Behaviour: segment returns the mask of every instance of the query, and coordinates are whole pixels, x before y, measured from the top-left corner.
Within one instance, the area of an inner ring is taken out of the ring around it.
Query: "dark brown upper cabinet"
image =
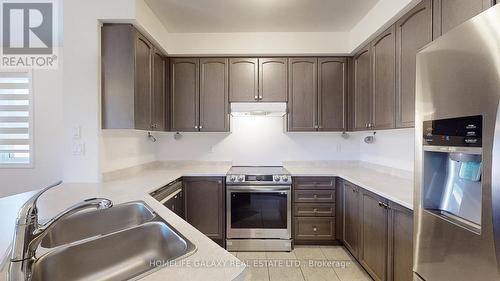
[[[229,89],[230,102],[254,102],[258,101],[269,102],[287,102],[287,78],[288,80],[287,67],[288,62],[287,58],[229,58],[230,79]]]
[[[361,193],[360,204],[361,213],[360,214],[360,237],[359,260],[361,264],[375,281],[383,281],[387,280],[388,241],[388,215],[387,200],[364,189]]]
[[[414,126],[415,112],[415,96],[416,56],[417,52],[424,46],[432,41],[432,0],[424,0],[407,13],[396,23],[396,127],[401,128]]]
[[[288,106],[289,110],[288,119],[288,131],[345,131],[347,124],[346,120],[347,76],[347,59],[342,57],[323,57],[319,58],[289,58],[289,91]]]
[[[157,105],[164,97],[165,93],[164,56],[151,42],[131,25],[125,24],[106,24],[101,28],[102,77],[102,129],[109,129],[164,130],[165,114],[164,103]]]
[[[259,100],[258,87],[258,58],[230,58],[229,61],[230,80],[229,85],[229,98],[230,102],[253,102]]]
[[[199,117],[199,59],[195,58],[171,58],[170,62],[171,86],[170,94],[171,96],[171,127],[173,131],[199,131],[199,127],[198,123]]]
[[[168,130],[170,125],[166,125],[166,92],[167,94],[166,85],[166,80],[167,78],[165,68],[166,70],[166,65],[165,60],[161,52],[155,49],[152,56],[152,67],[153,71],[152,80],[152,86],[151,109],[151,121],[153,129],[161,131]]]
[[[396,73],[395,68],[396,64],[395,27],[392,26],[377,37],[372,43],[373,71],[373,75],[372,82],[373,86],[372,93],[373,97],[372,110],[372,121],[368,128],[381,129],[390,129],[395,127],[395,85]]]
[[[288,106],[289,110],[288,119],[288,131],[314,131],[318,129],[317,100],[317,58],[289,58],[289,89]]]
[[[353,85],[351,95],[352,103],[352,125],[354,130],[364,130],[368,129],[371,122],[372,112],[372,90],[371,81],[372,77],[371,50],[370,46],[366,46],[353,57]]]
[[[171,102],[172,106],[171,115],[172,131],[193,131],[222,132],[229,131],[228,76],[228,59],[224,58],[172,58],[170,63],[171,67]]]
[[[494,5],[499,1],[491,0],[433,0],[433,16],[434,20],[433,25],[433,38],[435,39],[444,34],[450,30]]]
[[[151,66],[151,57],[153,53],[153,47],[145,37],[138,33],[136,33],[135,56],[135,93],[134,112],[135,116],[134,120],[136,129],[141,129],[146,130],[152,127],[150,114],[151,108],[151,73],[152,75]]]
[[[199,127],[199,131],[209,131],[214,132],[229,131],[229,126],[228,79],[228,58],[202,58],[200,61],[200,104],[199,108],[200,112]]]
[[[318,130],[323,131],[344,131],[347,127],[346,117],[347,117],[346,107],[347,91],[347,58],[332,58],[318,58]]]
[[[269,102],[287,102],[288,82],[288,58],[258,58],[259,65],[259,88],[258,95],[260,101]]]
[[[164,98],[165,122],[164,120],[165,131],[170,131],[171,129],[172,122],[171,121],[171,112],[172,108],[171,103],[171,98],[170,91],[171,93],[170,85],[170,81],[171,77],[170,72],[170,59],[169,57],[165,57],[164,63],[165,77],[165,94]]]

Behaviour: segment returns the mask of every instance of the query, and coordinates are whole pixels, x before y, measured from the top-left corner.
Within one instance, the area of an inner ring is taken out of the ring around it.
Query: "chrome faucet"
[[[87,199],[66,209],[44,224],[39,224],[38,217],[38,210],[36,204],[39,197],[48,190],[61,184],[62,181],[47,187],[38,192],[29,199],[21,208],[18,214],[16,222],[10,261],[9,279],[23,281],[28,280],[31,273],[29,269],[35,257],[35,253],[42,240],[49,231],[60,219],[85,209],[93,208],[104,209],[112,207],[112,201],[102,198],[95,198]]]

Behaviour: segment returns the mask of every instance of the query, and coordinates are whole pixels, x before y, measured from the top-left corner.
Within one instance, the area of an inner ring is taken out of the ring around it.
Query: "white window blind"
[[[32,105],[32,77],[31,72],[0,72],[0,167],[31,167],[32,163],[32,144],[33,146],[32,114],[33,110]]]

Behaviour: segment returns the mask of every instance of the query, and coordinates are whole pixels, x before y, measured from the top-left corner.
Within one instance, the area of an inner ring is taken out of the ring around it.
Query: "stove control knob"
[[[274,177],[274,181],[277,182],[281,181],[280,180],[280,176],[279,175],[275,175]]]
[[[230,178],[229,178],[231,182],[235,182],[236,180],[236,176],[230,176]]]
[[[284,175],[286,176],[282,176],[281,178],[283,182],[288,182],[289,179],[288,176]]]
[[[243,175],[239,175],[238,177],[238,181],[240,182],[244,181],[244,176]]]

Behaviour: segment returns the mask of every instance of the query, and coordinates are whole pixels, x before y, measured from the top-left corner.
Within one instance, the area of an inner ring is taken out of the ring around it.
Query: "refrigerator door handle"
[[[492,151],[491,179],[492,205],[493,227],[495,248],[497,265],[499,272],[500,270],[500,104],[497,109],[496,119],[494,131]]]

